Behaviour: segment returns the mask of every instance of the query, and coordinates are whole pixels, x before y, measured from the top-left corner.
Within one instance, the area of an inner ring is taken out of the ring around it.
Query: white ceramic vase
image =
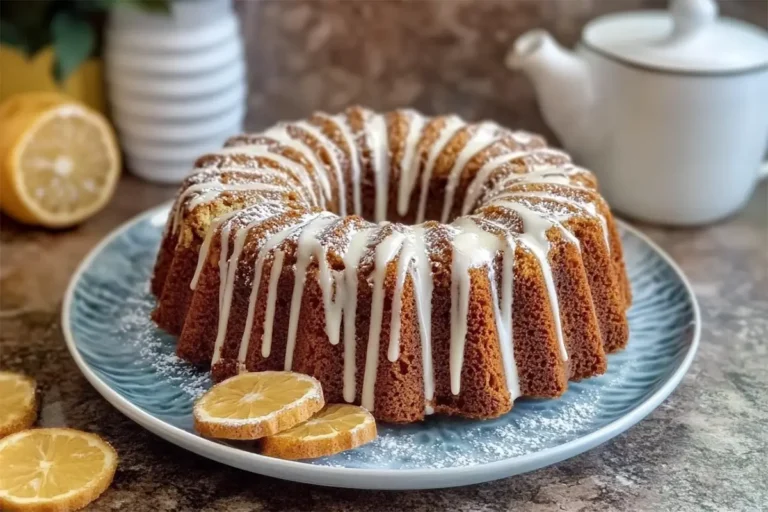
[[[106,76],[111,110],[129,170],[147,180],[164,183],[177,183],[189,174],[196,157],[220,147],[227,138],[242,131],[246,99],[246,78],[242,41],[237,20],[229,0],[178,0],[173,2],[171,15],[151,14],[122,6],[112,11],[106,32],[105,43]]]

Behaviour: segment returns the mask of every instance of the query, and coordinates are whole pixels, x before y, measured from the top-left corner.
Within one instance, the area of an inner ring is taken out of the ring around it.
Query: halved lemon
[[[13,433],[29,428],[35,421],[37,417],[37,403],[36,384],[34,380],[21,374],[6,372],[0,372],[0,438]]]
[[[274,434],[292,427],[310,418],[324,406],[323,392],[319,381],[307,375],[291,372],[266,371],[262,372],[244,373],[226,380],[215,386],[199,399],[193,410],[195,429],[202,434],[209,437],[238,440],[251,440]]]
[[[376,438],[377,432],[374,418],[367,410],[357,406],[345,404],[333,404],[328,406],[310,420],[288,430],[262,440],[262,454],[290,460],[314,458],[332,455],[347,450],[355,448],[372,441]]]
[[[86,219],[103,207],[112,196],[120,171],[121,162],[117,142],[111,126],[101,114],[56,93],[31,93],[12,97],[0,105],[0,206],[7,214],[24,223],[56,228],[72,226]]]
[[[98,498],[109,486],[114,476],[117,463],[117,454],[111,446],[96,435],[69,429],[33,429],[17,433],[0,440],[0,509],[14,511],[71,511],[80,509]]]

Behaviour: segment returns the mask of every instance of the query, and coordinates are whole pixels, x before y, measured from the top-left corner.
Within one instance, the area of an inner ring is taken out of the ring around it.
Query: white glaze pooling
[[[316,267],[328,342],[335,345],[343,341],[343,399],[350,403],[360,397],[363,406],[373,411],[381,342],[386,343],[386,359],[391,362],[400,360],[404,290],[411,281],[420,341],[426,415],[432,413],[435,397],[434,366],[432,358],[432,304],[434,289],[430,237],[436,234],[436,224],[422,223],[412,226],[384,223],[388,212],[391,147],[386,116],[364,111],[362,131],[353,134],[346,114],[321,116],[342,135],[343,148],[318,125],[301,122],[271,128],[264,135],[300,152],[315,167],[310,170],[262,145],[246,145],[225,150],[269,159],[298,177],[311,177],[321,184],[323,204],[335,196],[325,185],[329,173],[337,174],[338,197],[346,197],[350,186],[354,212],[362,212],[363,146],[368,148],[375,189],[374,219],[380,224],[344,219],[330,212],[307,212],[268,235],[257,252],[248,312],[236,362],[245,370],[265,262],[273,259],[268,279],[261,357],[270,357],[278,286],[286,255],[279,246],[290,238],[296,263],[289,264],[295,276],[289,311],[284,369],[292,369],[307,274]],[[569,162],[562,152],[544,148],[526,148],[535,139],[523,132],[510,132],[490,122],[472,126],[447,176],[442,216],[446,221],[456,200],[463,200],[462,211],[466,214],[483,198],[478,207],[495,206],[522,220],[522,232],[513,232],[508,224],[487,220],[480,215],[460,217],[441,229],[441,236],[451,251],[449,376],[451,394],[460,395],[474,268],[489,273],[495,324],[507,388],[512,401],[521,394],[513,340],[514,279],[515,250],[519,247],[535,256],[544,278],[561,358],[568,359],[563,333],[556,285],[549,260],[549,229],[559,229],[565,242],[579,247],[579,241],[567,227],[570,214],[599,218],[608,244],[605,219],[578,178],[584,171],[569,164],[546,164],[553,159]],[[418,147],[429,119],[413,111],[398,111],[408,124],[400,154],[400,180],[397,186],[397,213],[407,216],[415,183],[422,180],[416,219],[424,221],[429,185],[438,157],[468,124],[456,116],[446,116],[433,144],[420,156]],[[284,211],[265,200],[261,211],[236,224],[232,213],[216,220],[202,243],[199,262],[192,285],[197,283],[212,242],[212,231],[220,232],[219,275],[219,326],[214,351],[214,363],[221,358],[239,261],[249,232]],[[513,141],[510,148],[482,161],[463,198],[454,197],[465,167],[489,146],[504,139]],[[229,186],[206,181],[183,192],[177,207],[194,200],[199,206]],[[361,285],[370,288],[372,300],[368,333],[356,332],[357,303]],[[323,165],[308,145],[289,132],[289,125],[312,136],[328,155],[329,165]],[[356,345],[362,335],[366,343],[361,391],[357,389]],[[330,267],[328,234],[346,222],[343,235],[334,235],[333,252],[343,263],[343,270]],[[385,321],[385,300],[392,298],[388,339],[381,339]],[[390,292],[385,286],[388,265],[395,261],[395,284]],[[371,263],[370,272],[362,281],[359,268],[364,258]],[[505,174],[489,188],[488,180],[500,168]],[[340,156],[348,154],[350,176],[346,176]],[[525,158],[526,166],[505,166]],[[347,209],[342,202],[337,205],[342,215]],[[564,206],[553,211],[549,203]]]

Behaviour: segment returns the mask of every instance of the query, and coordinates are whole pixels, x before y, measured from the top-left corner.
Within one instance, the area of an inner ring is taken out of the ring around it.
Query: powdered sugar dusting
[[[570,384],[567,393],[557,400],[518,400],[512,412],[494,420],[475,421],[433,416],[423,423],[404,426],[378,424],[379,438],[372,443],[336,456],[310,462],[318,465],[373,469],[424,469],[480,465],[527,455],[575,441],[621,418],[658,390],[689,350],[692,326],[691,301],[675,272],[641,239],[629,235],[622,241],[636,303],[628,314],[633,338],[625,351],[609,356],[608,372],[604,376]],[[157,329],[149,317],[155,304],[147,285],[167,214],[166,210],[145,216],[107,244],[90,263],[75,285],[70,317],[74,343],[88,365],[109,386],[132,404],[163,422],[192,432],[191,416],[194,399],[211,386],[208,374],[180,360],[174,355],[175,340]],[[232,444],[243,450],[253,448]]]
[[[133,364],[149,364],[156,373],[169,383],[176,385],[187,395],[194,400],[203,394],[211,385],[210,377],[206,370],[199,369],[176,356],[175,351],[175,341],[167,335],[159,331],[151,319],[151,313],[154,308],[154,300],[148,294],[126,300],[126,310],[119,323],[116,327],[119,332],[124,334],[136,351],[138,359]]]
[[[341,467],[354,467],[363,459],[367,465],[393,469],[444,468],[476,465],[521,456],[555,446],[576,437],[591,426],[599,413],[599,391],[595,389],[576,389],[568,392],[576,397],[560,403],[556,408],[549,407],[551,400],[519,400],[512,412],[494,420],[478,421],[433,417],[421,424],[405,426],[379,425],[379,436],[376,441],[364,447],[315,462],[323,465]]]

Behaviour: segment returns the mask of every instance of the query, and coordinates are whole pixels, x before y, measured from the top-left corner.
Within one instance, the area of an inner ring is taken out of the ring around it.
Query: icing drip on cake
[[[346,115],[340,114],[330,118],[338,127],[343,137],[348,150],[351,163],[352,180],[353,198],[354,214],[359,215],[362,213],[361,186],[361,174],[360,155],[353,135],[347,119]]]
[[[482,244],[479,236],[474,230],[466,229],[465,225],[473,222],[469,219],[461,219],[454,224],[459,230],[452,242],[451,295],[451,326],[449,367],[451,392],[455,395],[460,394],[460,382],[466,339],[469,302],[469,294],[471,286],[471,270],[478,267],[490,266],[494,256],[493,247],[489,247]]]
[[[450,171],[445,189],[445,195],[441,220],[442,223],[446,223],[449,219],[450,212],[453,206],[455,191],[462,172],[471,159],[487,147],[500,139],[498,136],[499,128],[495,123],[486,122],[479,125],[461,151],[455,161]]]
[[[499,201],[492,204],[502,206],[516,213],[523,221],[524,231],[519,237],[521,244],[532,252],[538,261],[540,265],[546,286],[555,325],[556,333],[562,359],[567,362],[568,356],[563,335],[558,297],[550,264],[548,258],[550,243],[547,237],[547,231],[554,226],[560,227],[563,232],[568,232],[559,222],[544,218],[539,213],[520,203],[515,203],[507,201]]]
[[[355,233],[350,240],[348,249],[343,259],[345,267],[344,274],[344,309],[343,313],[344,329],[343,396],[344,400],[351,403],[355,400],[356,392],[356,323],[358,280],[358,266],[368,246],[369,236],[374,232],[374,228],[369,227]]]
[[[378,244],[376,248],[374,257],[375,267],[372,281],[373,291],[368,339],[361,402],[362,406],[370,410],[374,410],[374,389],[378,366],[380,334],[382,325],[384,301],[384,280],[388,264],[398,253],[405,238],[404,233],[394,232]]]
[[[276,233],[267,239],[264,245],[259,251],[256,258],[254,278],[249,299],[249,306],[244,330],[239,350],[238,363],[244,367],[249,349],[255,311],[255,306],[259,290],[266,258],[270,250],[276,247],[284,241],[298,232],[310,222],[320,217],[316,215],[309,218]],[[281,251],[277,251],[274,256],[268,287],[268,311],[274,311],[277,285],[280,275],[284,255]],[[270,356],[271,350],[273,318],[267,314],[261,348],[261,355],[265,358]]]
[[[237,355],[238,368],[247,369],[258,300],[267,294],[260,357],[271,356],[279,279],[284,272],[294,272],[294,285],[290,299],[284,369],[292,369],[308,271],[317,276],[329,344],[343,343],[343,400],[353,403],[359,395],[363,406],[373,411],[381,342],[386,343],[386,358],[393,363],[402,357],[401,339],[405,289],[412,290],[420,342],[426,414],[432,413],[435,399],[435,372],[432,356],[432,303],[434,291],[432,252],[438,242],[451,251],[449,379],[451,394],[460,395],[472,288],[479,268],[489,276],[495,325],[507,389],[512,400],[521,395],[516,361],[513,323],[515,259],[518,248],[532,255],[542,271],[561,359],[568,361],[556,285],[550,262],[550,229],[561,233],[562,242],[579,247],[579,241],[567,226],[571,215],[599,219],[606,245],[610,249],[607,220],[595,204],[596,192],[580,181],[586,171],[574,166],[563,152],[547,148],[527,147],[534,139],[524,132],[511,132],[489,121],[471,126],[457,116],[444,117],[430,147],[420,147],[430,120],[410,109],[396,112],[408,124],[399,147],[390,137],[387,117],[364,110],[362,130],[354,134],[347,115],[316,114],[324,120],[323,126],[303,121],[278,125],[262,135],[279,144],[243,144],[222,149],[220,155],[244,155],[272,162],[277,168],[265,165],[200,169],[214,174],[188,186],[177,199],[170,225],[175,233],[186,212],[212,203],[226,192],[265,193],[261,204],[223,215],[213,221],[200,246],[199,259],[190,286],[196,289],[217,233],[219,240],[218,268],[219,276],[219,318],[212,363],[222,358],[240,260],[252,232],[259,233],[246,319]],[[267,194],[292,190],[294,180],[307,207],[325,208],[334,197],[329,176],[335,176],[338,214],[308,209],[295,216],[280,217],[292,208],[269,200]],[[375,187],[374,222],[343,219],[348,213],[362,213],[363,149],[368,148]],[[439,238],[437,224],[424,222],[432,179],[445,180]],[[396,210],[400,216],[407,216],[417,182],[421,183],[414,226],[386,223],[390,186],[396,194]],[[433,178],[438,160],[464,129],[469,136],[456,154],[447,175]],[[372,299],[367,333],[357,332],[358,296],[362,286],[370,288]],[[221,182],[216,172],[257,172],[275,179],[274,183]],[[388,339],[383,340],[387,268],[394,262],[395,274]],[[366,340],[361,390],[357,390],[357,339]],[[504,214],[492,220],[469,212],[491,206]],[[324,161],[298,134],[313,138],[326,156]],[[390,166],[400,165],[399,182],[390,184]],[[296,151],[305,162],[290,159],[281,152],[286,148]],[[463,216],[446,225],[459,201]],[[292,244],[295,262],[286,264],[288,243]],[[463,179],[470,178],[463,197],[456,196]],[[399,162],[391,162],[392,147],[401,149]],[[327,241],[338,225],[345,233]],[[364,260],[371,273],[363,275],[360,269]],[[463,175],[473,160],[474,175]],[[336,267],[329,264],[331,244]],[[271,261],[264,290],[264,270]],[[272,219],[266,232],[258,228]],[[497,154],[486,156],[492,146]],[[520,225],[520,233],[510,227]]]
[[[298,121],[295,125],[312,135],[321,145],[331,160],[331,166],[334,170],[338,185],[339,207],[339,212],[341,216],[346,216],[346,185],[343,174],[343,170],[339,162],[337,153],[338,147],[317,127],[305,121]]]
[[[485,162],[473,179],[467,189],[461,211],[463,215],[467,215],[472,209],[480,197],[486,185],[491,174],[503,166],[526,157],[540,158],[548,156],[553,157],[562,157],[569,158],[565,154],[559,151],[548,148],[536,148],[529,150],[518,150],[502,154]]]
[[[290,171],[290,175],[302,185],[302,196],[306,198],[308,193],[311,197],[311,204],[319,206],[323,203],[321,198],[317,196],[314,187],[311,186],[314,181],[306,168],[299,163],[271,150],[267,146],[259,144],[252,145],[242,145],[227,147],[220,150],[217,154],[226,155],[245,155],[270,160],[279,165],[281,169]],[[265,173],[268,175],[280,175],[286,172],[275,169],[264,168],[262,165],[255,170],[260,173]],[[253,172],[253,169],[238,167],[231,167],[229,169],[249,172]],[[190,204],[190,208],[195,207]]]
[[[503,240],[481,228],[474,219],[467,217],[456,222],[463,232],[475,238],[469,242],[474,242],[487,249],[491,254],[482,255],[487,261],[480,260],[479,264],[488,267],[493,298],[494,316],[506,383],[512,400],[520,395],[517,369],[514,358],[514,349],[512,325],[513,285],[513,272],[516,241],[510,236]],[[502,270],[501,295],[498,288],[493,262],[500,251],[502,255]]]
[[[389,144],[386,120],[385,116],[376,113],[366,125],[366,132],[368,136],[368,143],[373,155],[372,167],[373,167],[376,185],[375,208],[375,222],[381,222],[387,220],[387,214],[390,167],[389,158]]]
[[[325,208],[327,200],[332,197],[331,186],[324,165],[315,153],[303,140],[293,137],[288,131],[288,125],[281,124],[267,130],[264,135],[296,151],[301,154],[312,164],[314,172],[312,174],[320,183],[323,193],[320,206]]]
[[[461,130],[466,127],[466,123],[462,119],[457,116],[451,116],[446,119],[439,136],[430,149],[422,176],[421,185],[421,191],[416,219],[416,223],[422,223],[425,219],[427,199],[430,181],[432,177],[433,169],[437,159],[443,151],[446,144]]]
[[[407,114],[409,118],[408,131],[404,143],[404,148],[400,164],[401,173],[398,194],[397,212],[404,217],[408,212],[412,192],[417,180],[420,163],[417,153],[417,149],[421,134],[426,122],[425,118],[415,111],[409,110]]]
[[[291,301],[284,369],[291,370],[298,326],[299,315],[301,308],[301,301],[306,280],[306,271],[315,250],[322,252],[324,249],[316,237],[320,232],[337,220],[337,217],[331,214],[323,214],[314,219],[303,228],[297,243],[297,261],[295,265],[295,283]]]

